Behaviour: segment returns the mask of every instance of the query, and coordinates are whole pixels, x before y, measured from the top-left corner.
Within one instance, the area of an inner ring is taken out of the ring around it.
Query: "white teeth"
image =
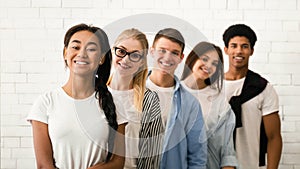
[[[236,56],[237,57],[233,57],[238,60],[242,60],[243,58],[244,57]]]
[[[122,68],[126,69],[130,68],[130,67],[126,65],[119,62],[119,64]]]
[[[83,65],[87,64],[87,62],[75,61],[76,64]]]
[[[166,63],[162,62],[160,63],[164,66],[168,66],[167,67],[174,65],[170,63]]]

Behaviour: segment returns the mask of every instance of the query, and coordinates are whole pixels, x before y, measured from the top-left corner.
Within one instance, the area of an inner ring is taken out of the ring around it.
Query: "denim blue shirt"
[[[169,115],[170,116],[167,122],[163,144],[163,150],[162,159],[160,165],[160,169],[206,169],[207,157],[207,143],[206,132],[204,123],[202,115],[201,107],[197,99],[185,89],[183,87],[177,77],[175,77],[175,84],[174,95],[173,97],[171,111]]]
[[[224,110],[221,115],[220,113],[217,118],[216,116],[214,122],[210,121],[208,121],[209,125],[207,130],[208,144],[208,156],[207,167],[210,168],[218,168],[226,166],[234,166],[235,168],[239,168],[237,162],[236,155],[233,144],[233,132],[235,125],[235,116],[231,108]]]

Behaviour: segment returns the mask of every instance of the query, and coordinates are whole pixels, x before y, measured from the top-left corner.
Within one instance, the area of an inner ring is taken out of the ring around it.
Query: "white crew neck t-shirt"
[[[162,87],[158,86],[152,82],[150,78],[148,78],[146,82],[146,85],[150,90],[155,91],[157,92],[160,102],[161,113],[162,117],[163,127],[165,128],[167,124],[166,124],[168,120],[170,111],[171,111],[172,103],[173,103],[172,101],[174,93],[174,86],[170,87]]]
[[[242,127],[236,129],[236,152],[237,158],[240,164],[241,168],[246,169],[258,169],[259,163],[259,152],[260,132],[260,128],[262,117],[263,116],[271,114],[271,113],[279,111],[279,105],[278,96],[275,90],[272,85],[268,83],[266,87],[260,94],[246,102],[242,105]],[[232,96],[236,96],[240,95],[245,80],[245,76],[244,78],[232,81],[224,80],[226,99],[228,102]],[[260,169],[266,168],[264,167],[260,167]]]
[[[75,99],[67,95],[61,87],[60,88],[47,92],[39,97],[35,102],[27,118],[28,121],[35,120],[48,124],[49,135],[52,143],[53,152],[53,156],[56,162],[56,166],[61,169],[81,169],[90,167],[100,162],[105,162],[106,156],[109,130],[109,126],[104,113],[102,109],[100,109],[99,105],[94,93],[90,96],[84,99]],[[117,110],[118,124],[126,123],[126,120],[122,114],[124,111]]]
[[[133,169],[137,167],[136,165],[139,152],[138,146],[139,142],[139,133],[141,125],[141,112],[137,111],[134,105],[134,91],[133,89],[129,90],[121,91],[123,90],[115,90],[108,87],[109,91],[111,92],[115,102],[121,103],[117,105],[122,107],[122,108],[125,112],[128,123],[125,128],[125,133],[126,153],[126,157],[125,162],[124,169]]]

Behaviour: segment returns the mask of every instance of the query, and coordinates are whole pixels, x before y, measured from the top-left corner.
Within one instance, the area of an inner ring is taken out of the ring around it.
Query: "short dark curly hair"
[[[224,46],[228,47],[230,39],[231,39],[237,36],[241,36],[246,37],[249,41],[252,49],[253,49],[255,44],[257,40],[257,37],[254,31],[248,26],[244,24],[234,24],[236,25],[232,25],[226,29],[223,35]]]

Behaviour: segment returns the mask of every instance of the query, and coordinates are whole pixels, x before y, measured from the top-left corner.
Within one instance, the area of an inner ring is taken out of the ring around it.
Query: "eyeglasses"
[[[155,49],[155,51],[158,55],[163,56],[167,54],[168,52],[172,57],[176,57],[180,58],[180,52],[176,51],[170,51],[166,49]]]
[[[137,62],[140,61],[143,56],[141,54],[137,53],[137,51],[132,52],[128,52],[124,49],[117,47],[113,48],[115,49],[114,52],[115,50],[115,55],[118,57],[123,58],[127,55],[129,56],[129,60],[133,62]]]

